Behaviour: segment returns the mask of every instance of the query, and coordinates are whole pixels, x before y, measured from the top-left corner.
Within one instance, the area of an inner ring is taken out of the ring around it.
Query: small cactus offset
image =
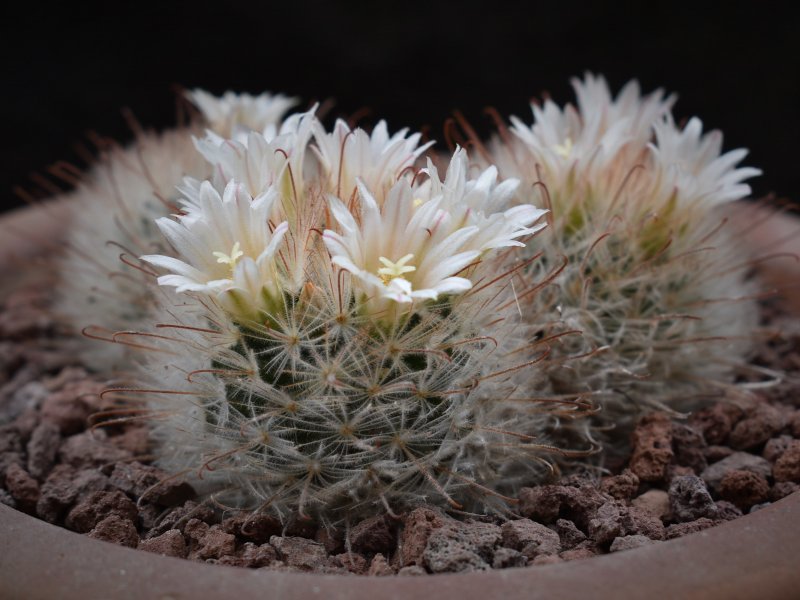
[[[750,260],[719,210],[719,205],[747,196],[751,189],[742,181],[761,172],[752,168],[735,168],[747,152],[741,149],[721,154],[722,136],[716,131],[703,135],[701,122],[694,117],[682,129],[674,124],[670,111],[675,98],[658,91],[643,97],[636,82],[631,82],[613,99],[603,78],[591,76],[573,82],[579,101],[562,109],[550,100],[533,108],[534,123],[530,126],[513,117],[511,130],[503,128],[486,150],[487,159],[498,165],[502,175],[522,178],[520,202],[543,198],[550,211],[551,226],[541,239],[542,257],[523,273],[532,280],[551,274],[554,285],[524,300],[523,314],[532,321],[541,318],[558,323],[555,330],[542,326],[540,336],[560,335],[553,354],[584,355],[582,360],[552,361],[549,376],[553,391],[592,393],[602,406],[601,419],[617,427],[637,412],[649,408],[682,411],[695,408],[704,395],[717,394],[732,381],[735,367],[744,365],[757,325],[756,288],[750,277]]]
[[[73,205],[65,255],[61,262],[61,270],[66,274],[58,289],[57,309],[66,319],[89,337],[116,341],[115,345],[90,343],[81,345],[79,350],[88,363],[100,370],[124,367],[128,360],[126,332],[141,327],[161,292],[148,284],[153,275],[136,260],[140,254],[169,251],[154,220],[178,211],[179,186],[186,177],[205,179],[211,175],[207,161],[195,150],[193,137],[202,135],[205,126],[218,135],[242,137],[252,130],[273,136],[281,117],[296,101],[281,95],[264,94],[257,96],[228,94],[219,99],[197,89],[186,96],[201,110],[198,123],[159,134],[142,132],[131,146],[123,148],[108,142],[100,145],[101,157],[99,162],[67,200]]]

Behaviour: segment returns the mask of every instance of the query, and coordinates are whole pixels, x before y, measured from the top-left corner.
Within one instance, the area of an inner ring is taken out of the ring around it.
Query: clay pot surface
[[[761,510],[731,522],[678,539],[590,559],[557,564],[467,574],[414,577],[364,577],[259,571],[197,563],[129,549],[90,539],[0,505],[0,598],[50,599],[129,598],[189,599],[224,598],[276,598],[375,599],[426,598],[447,599],[628,598],[796,598],[800,587],[800,493],[796,493]],[[64,228],[65,205],[54,202],[48,206],[14,212],[0,219],[0,294],[14,288],[24,273],[35,271],[36,261],[53,249]],[[767,251],[789,251],[800,246],[800,225],[782,217],[773,217],[773,231],[748,235],[746,224],[753,219],[753,209],[738,207],[731,210],[732,218],[742,224],[749,245]],[[790,259],[785,266],[768,272],[777,284],[800,280],[800,265]],[[790,293],[786,297],[794,309],[800,307],[797,297]]]

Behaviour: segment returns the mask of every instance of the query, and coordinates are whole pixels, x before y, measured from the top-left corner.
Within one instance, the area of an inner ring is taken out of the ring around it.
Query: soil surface
[[[779,331],[763,345],[754,363],[787,372],[784,383],[756,391],[749,399],[716,403],[681,420],[658,412],[642,417],[631,437],[631,454],[605,477],[571,475],[553,483],[521,490],[516,517],[510,520],[455,518],[432,506],[421,506],[396,518],[377,516],[356,524],[347,535],[303,523],[284,525],[268,515],[222,512],[197,498],[193,489],[149,464],[151,457],[146,426],[136,423],[92,428],[92,414],[113,407],[99,395],[109,382],[85,369],[63,345],[63,334],[49,313],[47,292],[30,286],[14,293],[0,308],[0,502],[54,524],[99,539],[150,552],[217,564],[296,571],[409,576],[518,567],[562,562],[659,543],[714,526],[760,508],[800,490],[800,333],[779,325],[775,311],[765,306],[765,321]]]

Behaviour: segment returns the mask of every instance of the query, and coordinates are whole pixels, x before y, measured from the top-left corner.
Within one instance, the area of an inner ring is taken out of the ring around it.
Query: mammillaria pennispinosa
[[[549,100],[533,107],[534,122],[530,126],[516,118],[489,143],[484,155],[500,168],[503,177],[518,177],[524,182],[517,200],[545,199],[551,225],[531,251],[542,249],[542,259],[530,263],[526,276],[534,279],[557,268],[558,274],[550,287],[525,299],[524,315],[557,323],[556,332],[581,331],[560,337],[553,354],[586,355],[561,366],[557,360],[550,361],[549,380],[554,391],[592,393],[602,406],[601,419],[615,427],[648,407],[679,411],[695,409],[705,396],[718,395],[732,380],[736,368],[745,365],[757,325],[756,286],[751,279],[751,259],[738,241],[739,233],[718,210],[720,205],[748,196],[750,188],[742,181],[760,173],[757,169],[735,167],[748,154],[743,148],[721,154],[722,136],[718,130],[703,134],[701,121],[692,117],[683,128],[676,126],[670,111],[675,99],[659,90],[643,97],[636,82],[630,82],[614,99],[604,79],[587,74],[583,80],[573,80],[578,105],[561,107]]]
[[[202,113],[193,128],[145,138],[112,156],[105,169],[129,169],[113,203],[110,190],[99,186],[101,167],[77,194],[71,266],[92,255],[80,281],[64,282],[61,298],[75,327],[116,343],[115,365],[125,365],[128,384],[114,391],[124,407],[115,413],[150,420],[161,466],[191,481],[220,504],[333,523],[431,501],[474,512],[507,510],[519,488],[544,479],[561,459],[590,455],[597,405],[603,423],[623,423],[633,411],[654,405],[681,410],[690,405],[677,402],[729,384],[733,366],[745,356],[756,324],[752,286],[745,277],[747,264],[714,207],[750,192],[742,180],[758,172],[734,168],[745,152],[720,153],[721,137],[693,119],[682,129],[672,123],[670,99],[659,92],[643,98],[633,83],[613,100],[602,77],[576,82],[580,108],[535,107],[533,127],[515,120],[512,128],[470,154],[458,147],[446,160],[429,153],[419,134],[394,133],[381,121],[370,134],[338,120],[330,133],[311,110],[282,117],[293,103],[285,97],[191,94]],[[133,156],[163,173],[157,187],[150,169],[135,169],[121,159]],[[88,207],[103,215],[103,233],[84,215]],[[164,147],[173,137],[181,146],[172,163]],[[76,308],[91,289],[92,309]]]

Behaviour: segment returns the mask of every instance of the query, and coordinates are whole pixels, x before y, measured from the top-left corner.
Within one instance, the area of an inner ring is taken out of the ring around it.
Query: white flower
[[[493,205],[498,196],[512,195],[517,182],[495,185],[496,172],[483,173],[476,181],[466,179],[466,154],[459,150],[454,157],[444,183],[433,172],[432,183],[414,191],[407,180],[398,181],[391,189],[382,207],[363,183],[359,181],[359,204],[352,212],[343,202],[333,195],[329,197],[330,210],[341,231],[325,230],[323,237],[334,264],[353,274],[358,288],[365,294],[369,306],[376,311],[387,310],[386,299],[402,304],[435,299],[444,294],[458,294],[469,290],[473,284],[468,275],[472,265],[476,264],[492,249],[510,246],[525,246],[517,238],[534,233],[540,226],[529,228],[545,212],[530,206],[519,206],[501,213],[484,213],[482,208]]]
[[[569,104],[562,109],[549,99],[542,106],[532,105],[534,122],[530,127],[516,117],[511,117],[513,133],[519,138],[526,152],[543,171],[547,184],[560,187],[577,171],[583,176],[599,180],[602,173],[618,167],[624,177],[630,165],[645,149],[652,136],[652,125],[668,112],[675,99],[674,95],[664,98],[664,90],[657,90],[647,96],[642,96],[637,81],[630,81],[614,100],[604,79],[587,73],[584,80],[573,79],[572,83],[576,93],[578,109]],[[528,178],[537,179],[535,171],[526,164]],[[511,169],[515,175],[518,169]]]
[[[337,120],[332,133],[327,133],[319,122],[314,123],[315,150],[328,179],[328,190],[346,201],[353,195],[356,189],[356,178],[361,179],[369,189],[381,199],[403,171],[414,164],[416,160],[433,142],[418,146],[421,135],[416,133],[406,137],[409,129],[403,129],[389,137],[386,121],[380,121],[370,134],[359,128],[351,129],[343,120]]]
[[[315,121],[315,106],[311,111],[293,115],[286,119],[274,137],[252,131],[238,140],[226,139],[208,130],[205,139],[195,141],[198,150],[213,167],[213,181],[219,192],[229,181],[234,180],[245,186],[249,194],[256,197],[274,185],[281,184],[281,191],[290,194],[303,190],[304,166],[308,157],[307,148]],[[189,181],[183,190],[190,200],[195,196],[198,183]]]
[[[255,96],[245,93],[239,94],[229,91],[218,97],[198,88],[187,93],[188,98],[201,110],[209,128],[225,138],[241,140],[253,131],[264,134],[274,134],[274,130],[279,124],[284,114],[297,103],[297,99],[288,97],[281,94],[273,95],[266,93]]]
[[[480,256],[480,251],[475,249],[463,249],[466,240],[477,232],[477,227],[472,227],[456,230],[435,243],[429,232],[437,227],[438,210],[417,209],[414,205],[412,191],[407,182],[401,181],[392,188],[382,211],[375,199],[363,184],[359,183],[360,209],[360,223],[342,202],[332,194],[329,198],[331,211],[342,230],[342,234],[329,230],[324,231],[324,241],[333,258],[331,262],[356,276],[367,295],[379,298],[391,298],[399,302],[410,302],[414,299],[436,299],[439,294],[463,292],[471,287],[470,280],[455,275]],[[402,278],[406,283],[396,282]]]
[[[224,307],[235,314],[247,317],[257,315],[259,310],[271,310],[282,289],[276,255],[288,227],[285,221],[274,228],[268,220],[278,193],[272,188],[255,199],[239,184],[232,180],[225,188],[222,198],[208,181],[200,186],[196,205],[191,215],[159,219],[156,224],[175,249],[180,259],[161,255],[147,255],[140,258],[171,273],[158,277],[159,285],[175,287],[177,292],[197,292],[217,298]]]
[[[544,223],[531,227],[547,212],[530,205],[520,205],[500,211],[509,206],[521,182],[513,178],[497,183],[498,172],[496,167],[491,166],[480,173],[476,179],[470,179],[468,174],[469,166],[467,152],[463,149],[457,148],[449,164],[444,181],[440,179],[437,169],[429,159],[426,171],[429,177],[416,193],[417,203],[424,202],[424,197],[437,200],[444,214],[438,228],[439,235],[456,228],[476,225],[479,231],[470,243],[482,251],[509,246],[525,246],[518,238],[531,235],[545,227]]]
[[[650,146],[655,170],[661,190],[660,194],[668,196],[675,190],[679,199],[684,205],[694,202],[701,201],[712,205],[735,200],[748,196],[752,189],[741,181],[761,174],[760,170],[752,167],[734,168],[749,152],[745,149],[736,149],[721,155],[723,137],[721,132],[715,130],[703,135],[701,121],[697,118],[692,118],[681,131],[677,126],[669,115],[654,125],[656,142]]]

